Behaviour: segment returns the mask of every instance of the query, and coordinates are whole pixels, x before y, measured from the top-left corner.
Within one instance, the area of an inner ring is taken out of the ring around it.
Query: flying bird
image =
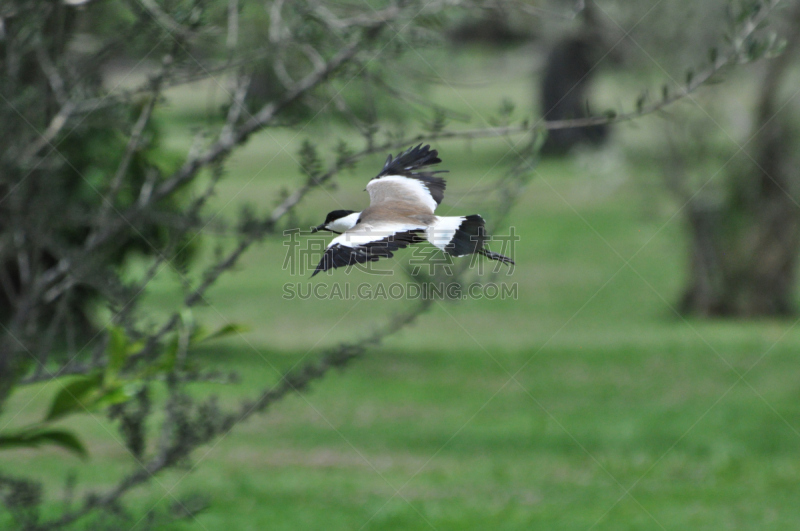
[[[312,232],[325,230],[339,234],[330,243],[312,276],[322,271],[392,257],[394,251],[426,240],[446,253],[457,257],[472,254],[479,254],[504,263],[514,264],[512,259],[486,249],[485,220],[479,215],[445,217],[435,215],[434,211],[443,200],[446,181],[436,175],[445,171],[424,171],[427,167],[441,162],[436,151],[420,144],[401,153],[395,158],[389,155],[381,172],[366,185],[370,198],[370,206],[360,212],[348,210],[336,210],[329,213],[323,223],[313,228]]]

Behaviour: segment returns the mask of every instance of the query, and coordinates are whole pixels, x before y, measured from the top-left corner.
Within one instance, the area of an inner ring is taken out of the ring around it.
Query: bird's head
[[[311,232],[315,232],[325,230],[340,234],[351,228],[357,223],[360,212],[356,212],[351,210],[335,210],[328,213],[324,222],[316,227],[312,227]]]

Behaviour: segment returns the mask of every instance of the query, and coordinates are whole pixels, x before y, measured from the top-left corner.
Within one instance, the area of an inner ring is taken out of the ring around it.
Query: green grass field
[[[520,237],[515,274],[497,280],[518,283],[518,300],[475,300],[435,304],[431,312],[342,373],[332,373],[305,395],[292,396],[195,455],[192,466],[166,474],[128,497],[138,513],[194,493],[207,495],[211,505],[195,519],[172,524],[170,529],[215,530],[653,530],[783,530],[800,528],[800,384],[797,372],[800,331],[794,321],[712,322],[681,319],[672,309],[680,293],[687,262],[678,207],[654,183],[653,172],[632,170],[623,163],[618,146],[606,154],[541,164],[508,221]],[[212,324],[235,322],[250,326],[250,333],[200,350],[196,355],[212,366],[240,371],[241,385],[201,384],[198,392],[217,393],[228,406],[275,380],[281,372],[317,355],[321,348],[363,335],[408,304],[404,301],[283,300],[283,284],[304,281],[282,269],[286,247],[279,238],[251,249],[238,268],[210,291],[209,306],[197,311],[200,320]],[[244,200],[263,213],[275,204],[275,192],[301,178],[292,159],[302,137],[319,138],[337,129],[318,122],[299,135],[285,131],[258,134],[231,162],[213,208],[229,219]],[[108,487],[133,464],[109,421],[88,415],[72,425],[86,438],[92,456],[88,466],[56,449],[4,452],[4,470],[36,474],[56,493],[70,470],[80,481]],[[505,168],[506,140],[471,143],[448,142],[437,145],[450,175],[442,214],[488,213],[479,190]],[[485,66],[475,78],[505,75],[507,95],[488,85],[440,85],[432,96],[462,110],[479,109],[505,95],[525,103],[530,72],[497,63]],[[377,156],[341,178],[338,189],[316,192],[298,213],[298,224],[311,225],[340,204],[362,208],[368,199],[362,188],[383,161]],[[162,117],[175,149],[184,149],[191,139],[177,134],[178,128],[204,109],[209,87],[183,94]],[[15,426],[40,416],[56,388],[52,385],[26,389],[13,396],[1,420]],[[146,318],[165,313],[178,294],[176,276],[166,271],[152,287]],[[368,277],[338,273],[338,280],[357,284]],[[617,141],[637,132],[623,129]]]

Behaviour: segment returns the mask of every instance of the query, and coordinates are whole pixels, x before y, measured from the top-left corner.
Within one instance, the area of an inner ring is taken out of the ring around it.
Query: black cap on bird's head
[[[324,222],[316,227],[312,227],[311,232],[316,232],[322,230],[330,230],[328,225],[337,220],[347,216],[354,213],[356,211],[348,210],[335,210],[328,213]]]

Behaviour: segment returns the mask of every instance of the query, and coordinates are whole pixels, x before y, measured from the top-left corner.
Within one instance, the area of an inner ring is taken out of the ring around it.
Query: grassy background
[[[305,396],[292,396],[195,455],[192,467],[167,473],[129,497],[138,512],[194,493],[208,495],[211,505],[194,520],[170,525],[173,529],[248,530],[562,529],[567,530],[791,529],[800,527],[800,430],[800,389],[796,373],[800,334],[792,321],[734,322],[685,321],[674,313],[687,263],[679,210],[654,183],[655,169],[626,166],[620,145],[642,131],[625,127],[607,152],[541,164],[508,220],[520,236],[514,275],[497,279],[519,284],[519,300],[438,303],[419,323],[391,338],[345,372],[329,375]],[[315,356],[320,348],[367,333],[406,301],[283,300],[283,284],[304,281],[282,269],[286,247],[279,238],[256,247],[209,293],[209,306],[197,312],[207,324],[244,323],[252,331],[195,353],[210,365],[241,372],[242,385],[198,384],[198,392],[217,393],[228,406],[277,379],[280,372]],[[302,138],[330,138],[340,132],[322,116],[302,132],[274,131],[258,135],[232,160],[211,210],[231,219],[243,201],[264,212],[274,205],[276,192],[301,178],[293,159]],[[3,452],[4,469],[36,474],[56,493],[68,472],[75,471],[79,484],[110,485],[133,464],[110,423],[103,418],[87,416],[72,424],[86,438],[92,456],[88,466],[57,450]],[[468,70],[455,58],[431,99],[486,116],[502,95],[528,106],[531,74],[523,56],[500,61],[473,56]],[[470,143],[447,142],[436,145],[450,174],[442,214],[487,212],[484,187],[507,166],[510,139]],[[316,224],[329,209],[366,206],[364,183],[382,163],[382,156],[364,162],[334,190],[317,191],[297,214],[300,227]],[[220,86],[209,85],[176,93],[161,119],[172,148],[187,148],[186,123],[201,122]],[[25,389],[13,397],[2,420],[14,427],[39,417],[56,389],[52,384]],[[180,296],[176,274],[166,270],[154,284],[142,316],[154,319]],[[368,276],[337,272],[337,280],[358,284]]]

